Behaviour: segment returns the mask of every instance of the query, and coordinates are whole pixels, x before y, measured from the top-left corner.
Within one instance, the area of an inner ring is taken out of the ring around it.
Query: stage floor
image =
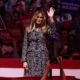
[[[20,59],[14,59],[10,58],[12,59],[2,58],[0,60],[0,77],[5,77],[9,78],[7,77],[13,78],[14,77],[15,78],[20,77],[24,77],[24,68],[22,67],[22,63]],[[65,76],[72,76],[73,78],[73,76],[78,79],[80,79],[80,60],[63,60],[62,62],[63,70],[65,74]],[[53,77],[58,76],[59,78],[60,74],[60,65],[58,64],[52,64],[52,75]]]

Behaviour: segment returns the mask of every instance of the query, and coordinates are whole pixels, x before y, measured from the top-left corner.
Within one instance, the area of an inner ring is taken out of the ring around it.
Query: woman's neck
[[[36,24],[35,26],[36,28],[40,28],[41,26],[41,24]]]

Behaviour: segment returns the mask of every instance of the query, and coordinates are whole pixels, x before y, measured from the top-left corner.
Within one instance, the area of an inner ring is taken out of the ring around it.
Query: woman
[[[46,17],[45,13],[41,10],[36,11],[32,18],[32,20],[30,26],[26,28],[26,32],[24,36],[24,40],[23,45],[22,54],[23,66],[26,70],[25,72],[25,76],[41,76],[43,75],[47,65],[49,62],[48,54],[48,50],[46,44],[46,35],[51,35],[53,34],[55,30],[55,26],[53,17],[54,15],[55,9],[54,9],[51,7],[47,12],[49,19],[49,26],[47,26],[46,21]]]

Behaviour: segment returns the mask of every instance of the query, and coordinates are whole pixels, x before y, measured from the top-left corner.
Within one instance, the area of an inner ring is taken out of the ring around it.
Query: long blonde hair
[[[47,27],[46,22],[46,16],[44,11],[42,10],[38,11],[36,11],[33,16],[31,21],[30,25],[27,30],[28,32],[32,32],[36,27],[35,25],[37,17],[37,16],[40,12],[43,16],[43,21],[41,26],[40,29],[43,33],[46,33],[47,32],[47,28],[46,25]]]

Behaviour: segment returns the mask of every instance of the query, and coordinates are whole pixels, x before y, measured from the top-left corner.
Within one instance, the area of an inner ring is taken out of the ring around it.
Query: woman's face
[[[42,13],[39,13],[37,16],[36,20],[36,24],[42,24],[43,22],[43,17]]]

